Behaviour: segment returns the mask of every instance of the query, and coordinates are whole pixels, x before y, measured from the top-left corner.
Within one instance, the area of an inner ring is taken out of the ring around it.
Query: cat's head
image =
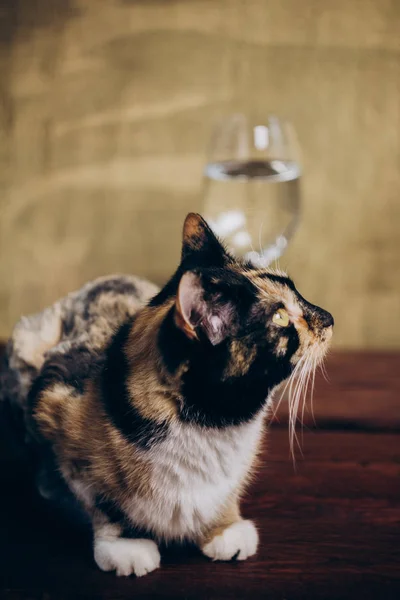
[[[200,215],[190,213],[185,220],[181,264],[172,279],[152,302],[153,306],[174,301],[160,333],[160,348],[167,368],[172,372],[185,365],[182,376],[183,418],[208,425],[218,426],[246,421],[262,407],[271,391],[296,370],[303,379],[313,371],[325,354],[332,336],[333,318],[328,312],[306,301],[298,292],[293,282],[284,273],[256,268],[245,262],[235,259],[227,252]]]

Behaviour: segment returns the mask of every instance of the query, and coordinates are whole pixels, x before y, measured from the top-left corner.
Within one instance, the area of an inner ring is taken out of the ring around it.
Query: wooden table
[[[171,548],[162,550],[163,567],[142,579],[123,579],[99,571],[91,559],[90,534],[66,527],[47,514],[18,475],[4,451],[1,464],[2,484],[0,499],[0,598],[32,600],[154,598],[216,599],[231,598],[305,599],[320,598],[383,599],[400,597],[400,354],[378,353],[338,353],[332,355],[327,366],[330,384],[318,378],[315,396],[316,429],[309,414],[302,444],[303,458],[298,452],[296,470],[290,458],[285,410],[280,411],[279,422],[272,424],[262,467],[244,504],[244,514],[258,521],[261,537],[260,550],[255,558],[242,563],[211,563],[192,548]]]

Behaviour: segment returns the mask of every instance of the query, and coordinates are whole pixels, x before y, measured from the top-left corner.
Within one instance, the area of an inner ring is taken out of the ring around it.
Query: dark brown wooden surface
[[[244,515],[256,519],[261,535],[260,549],[256,557],[243,563],[211,563],[192,548],[163,548],[161,569],[143,578],[122,579],[99,571],[92,560],[89,533],[77,532],[61,523],[33,498],[29,488],[4,452],[1,460],[0,529],[0,598],[15,600],[57,600],[92,598],[115,600],[126,598],[194,598],[198,599],[247,598],[295,599],[328,598],[400,598],[400,437],[393,426],[400,404],[399,355],[335,354],[328,363],[330,388],[318,381],[315,402],[322,418],[320,428],[305,429],[302,443],[303,457],[298,451],[296,469],[289,455],[288,433],[281,417],[281,426],[271,428],[259,473],[244,503]],[[374,427],[375,413],[380,423]]]

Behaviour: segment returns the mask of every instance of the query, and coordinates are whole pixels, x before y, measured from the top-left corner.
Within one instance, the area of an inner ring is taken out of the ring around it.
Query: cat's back
[[[139,277],[128,275],[112,275],[98,278],[59,300],[39,313],[22,317],[16,325],[8,342],[0,374],[1,385],[0,398],[23,408],[32,383],[40,372],[46,358],[52,355],[68,354],[76,347],[84,347],[87,352],[99,353],[107,345],[115,331],[149,301],[158,291],[157,286]]]
[[[107,342],[116,329],[139,310],[158,292],[158,288],[150,282],[135,276],[127,275],[114,275],[99,278],[84,285],[81,289],[66,296],[60,303],[61,331],[60,342],[79,340],[86,340],[89,346],[100,347]]]

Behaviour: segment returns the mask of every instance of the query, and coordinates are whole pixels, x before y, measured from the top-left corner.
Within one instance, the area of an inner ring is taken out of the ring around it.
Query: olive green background
[[[275,112],[291,120],[297,130],[303,153],[303,215],[301,227],[281,264],[295,279],[302,294],[334,313],[337,347],[400,347],[400,2],[393,0],[141,0],[3,0],[0,10],[1,51],[0,176],[0,336],[7,336],[20,314],[35,311],[96,275],[117,271],[141,273],[161,283],[167,277],[178,256],[181,222],[186,211],[201,209],[201,182],[207,141],[214,119],[238,106]]]

